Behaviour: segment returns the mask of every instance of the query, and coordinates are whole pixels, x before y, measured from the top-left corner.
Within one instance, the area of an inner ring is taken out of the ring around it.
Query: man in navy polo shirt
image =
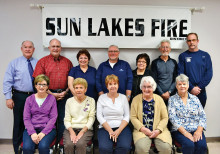
[[[205,107],[207,97],[205,88],[210,82],[212,78],[213,74],[212,63],[210,55],[206,52],[199,49],[198,46],[199,41],[198,36],[196,33],[189,33],[187,36],[187,44],[189,49],[179,55],[178,72],[178,74],[184,74],[188,76],[189,78],[189,92],[194,95],[196,95],[199,99],[203,107]]]
[[[119,53],[120,55],[119,48],[115,45],[110,45],[108,49],[108,53],[109,59],[99,65],[96,75],[96,87],[99,94],[100,95],[104,93],[107,93],[108,91],[105,84],[105,79],[107,75],[113,74],[119,77],[119,87],[118,92],[127,96],[129,102],[132,88],[132,84],[133,78],[132,71],[130,65],[125,61],[119,59]]]

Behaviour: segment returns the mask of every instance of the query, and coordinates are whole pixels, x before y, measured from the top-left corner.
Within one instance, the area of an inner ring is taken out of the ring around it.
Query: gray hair
[[[110,45],[108,48],[108,52],[109,50],[109,48],[114,47],[116,47],[118,50],[119,52],[119,49],[117,45]]]
[[[167,39],[165,39],[161,41],[159,45],[159,49],[160,48],[162,43],[168,43],[170,48],[171,48],[171,44],[169,40]]]
[[[33,42],[29,40],[26,40],[22,42],[21,47],[22,47],[25,42],[31,42],[34,49],[34,43]]]
[[[176,85],[177,83],[178,82],[187,82],[188,85],[189,83],[189,78],[184,74],[180,74],[180,75],[176,77]]]
[[[150,83],[153,89],[153,91],[155,91],[157,86],[157,85],[154,79],[150,76],[146,76],[142,78],[141,81],[140,85],[140,89],[142,89],[144,82],[149,83]]]

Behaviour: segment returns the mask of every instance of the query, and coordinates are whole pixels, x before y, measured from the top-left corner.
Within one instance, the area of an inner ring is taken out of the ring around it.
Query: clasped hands
[[[151,131],[150,129],[143,127],[139,130],[142,132],[147,136],[150,138],[155,138],[160,134],[160,130],[155,130]]]
[[[45,134],[41,132],[42,133],[37,134],[37,133],[32,134],[31,137],[31,138],[35,144],[37,144],[42,140],[45,135]]]
[[[192,135],[191,133],[187,132],[184,134],[184,136],[191,140],[193,142],[199,142],[197,141],[202,140],[202,132],[198,131],[197,131]]]
[[[74,132],[70,134],[70,138],[74,145],[75,144],[79,141],[79,140],[84,134],[84,132],[82,131],[80,131],[77,136],[75,133],[76,132]]]
[[[112,138],[113,142],[117,142],[117,139],[121,132],[119,129],[117,129],[115,131],[111,130],[109,133],[110,137],[111,140]]]
[[[65,97],[66,93],[66,91],[64,91],[60,93],[53,93],[54,97],[55,95],[56,100],[61,100]]]

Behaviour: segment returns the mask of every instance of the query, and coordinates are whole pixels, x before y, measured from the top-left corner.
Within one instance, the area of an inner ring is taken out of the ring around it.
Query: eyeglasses
[[[191,40],[187,40],[187,42],[196,42],[197,40],[198,39],[193,39]]]
[[[145,61],[138,61],[138,63],[146,64],[145,63],[147,62]]]
[[[143,89],[152,89],[152,86],[143,86]]]
[[[40,86],[45,87],[48,85],[46,84],[37,84],[37,86],[42,87]]]

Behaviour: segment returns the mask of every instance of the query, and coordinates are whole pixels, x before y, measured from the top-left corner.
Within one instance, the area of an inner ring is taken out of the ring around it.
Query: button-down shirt
[[[54,89],[52,90],[59,89],[66,89],[67,87],[67,83],[69,70],[73,67],[72,62],[68,59],[62,56],[59,56],[59,57],[56,61],[52,55],[49,55],[44,57],[39,60],[34,71],[33,76],[34,78],[41,74],[44,74],[49,77],[50,81],[49,89]]]
[[[178,93],[170,97],[168,104],[169,119],[173,126],[172,127],[171,131],[177,131],[180,126],[184,127],[188,132],[193,132],[197,130],[198,126],[200,126],[206,129],[206,115],[202,106],[198,98],[195,96],[189,93],[188,94],[187,104],[185,106],[181,98],[178,94]]]
[[[83,78],[87,81],[88,85],[88,86],[87,90],[86,95],[91,97],[95,99],[96,100],[98,96],[96,89],[95,81],[96,79],[96,69],[94,67],[88,66],[88,68],[86,72],[83,72],[80,67],[79,65],[77,66],[72,68],[69,73],[69,76],[73,77],[74,79],[79,78]]]
[[[18,91],[29,92],[33,92],[33,85],[32,80],[30,76],[28,68],[28,64],[27,59],[23,56],[20,57],[10,62],[7,69],[4,77],[3,86],[3,92],[5,96],[5,99],[10,99],[12,98],[11,91],[12,93],[12,88],[18,90]],[[37,60],[33,58],[30,58],[30,61],[34,70],[35,67],[37,62]]]
[[[117,64],[116,62],[112,69],[109,63],[109,60],[108,60],[105,62],[101,63],[97,70],[96,77],[96,87],[98,92],[99,92],[103,91],[104,93],[108,92],[108,91],[105,84],[105,79],[107,75],[109,75],[113,74],[117,76],[118,76],[119,80],[119,87],[118,92],[124,94],[126,94],[126,90],[132,90],[132,86],[133,76],[132,71],[129,64],[125,61],[121,60],[118,60]]]

